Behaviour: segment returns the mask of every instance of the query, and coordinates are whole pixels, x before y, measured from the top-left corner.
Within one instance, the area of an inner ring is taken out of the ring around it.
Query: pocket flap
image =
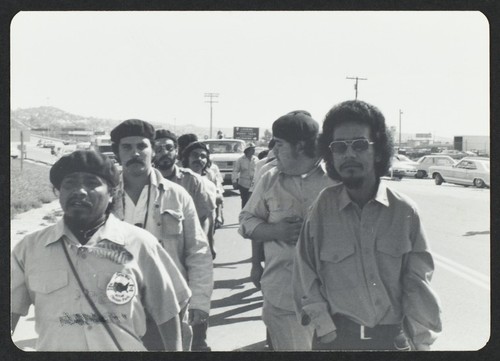
[[[68,275],[66,270],[56,270],[52,271],[43,271],[29,276],[29,281],[31,289],[36,292],[44,294],[48,294],[64,287],[68,285]]]
[[[409,240],[399,239],[391,238],[393,239],[378,239],[376,244],[376,248],[379,252],[390,255],[395,257],[399,257],[406,253],[408,253],[411,249],[411,244]]]
[[[184,216],[182,212],[180,211],[175,210],[171,209],[162,209],[161,212],[161,214],[165,214],[166,213],[170,215],[179,221],[183,221],[184,220]]]
[[[340,262],[355,253],[355,248],[353,244],[343,244],[345,245],[338,246],[334,248],[321,251],[320,256],[320,260],[324,261],[336,263]]]

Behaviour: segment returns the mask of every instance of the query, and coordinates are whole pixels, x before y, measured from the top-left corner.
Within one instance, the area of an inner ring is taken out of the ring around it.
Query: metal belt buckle
[[[373,338],[365,336],[365,327],[364,325],[360,325],[360,339],[363,340],[370,340]]]

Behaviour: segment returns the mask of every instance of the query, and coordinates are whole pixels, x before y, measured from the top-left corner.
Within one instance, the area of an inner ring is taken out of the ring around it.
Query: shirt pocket
[[[386,237],[382,237],[376,240],[376,254],[379,272],[382,280],[394,284],[399,282],[401,278],[401,272],[404,271],[404,267],[405,255],[411,251],[411,243],[408,238],[393,236],[388,236]]]
[[[29,276],[29,281],[30,287],[35,293],[48,295],[57,291],[67,286],[69,281],[68,280],[68,275],[66,270],[56,270],[52,271],[46,271],[38,272]]]
[[[294,205],[292,200],[284,197],[282,198],[273,196],[268,200],[269,216],[269,222],[272,223],[278,222],[283,219],[294,215]]]
[[[182,212],[174,210],[167,210],[162,210],[161,217],[161,223],[162,230],[161,235],[165,236],[166,240],[171,240],[175,239],[180,236],[183,232],[183,224],[184,216]]]
[[[350,244],[346,244],[336,248],[321,251],[320,256],[323,279],[322,281],[325,283],[327,290],[333,290],[350,289],[355,287],[359,284],[359,279],[356,258],[355,246]]]
[[[37,318],[43,320],[49,320],[53,321],[64,312],[72,313],[74,305],[74,289],[69,288],[69,283],[68,272],[62,268],[61,270],[39,271],[35,274],[28,275],[29,288],[33,293],[33,302],[36,310]]]

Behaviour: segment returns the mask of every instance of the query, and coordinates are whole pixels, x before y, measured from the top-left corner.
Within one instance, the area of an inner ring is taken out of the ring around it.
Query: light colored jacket
[[[156,237],[173,260],[187,281],[192,293],[190,308],[209,312],[211,296],[213,289],[213,262],[207,238],[200,224],[193,200],[187,191],[181,186],[173,182],[164,179],[158,170],[153,169],[151,175],[151,200],[148,211],[146,229]],[[123,187],[119,187],[115,199],[113,212],[119,219],[124,219],[123,199],[124,195]]]

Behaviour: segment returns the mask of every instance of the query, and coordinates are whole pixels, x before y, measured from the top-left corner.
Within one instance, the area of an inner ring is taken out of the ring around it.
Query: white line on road
[[[433,253],[436,263],[442,267],[471,282],[489,291],[490,291],[490,281],[489,277],[479,272],[458,263],[440,255]]]

